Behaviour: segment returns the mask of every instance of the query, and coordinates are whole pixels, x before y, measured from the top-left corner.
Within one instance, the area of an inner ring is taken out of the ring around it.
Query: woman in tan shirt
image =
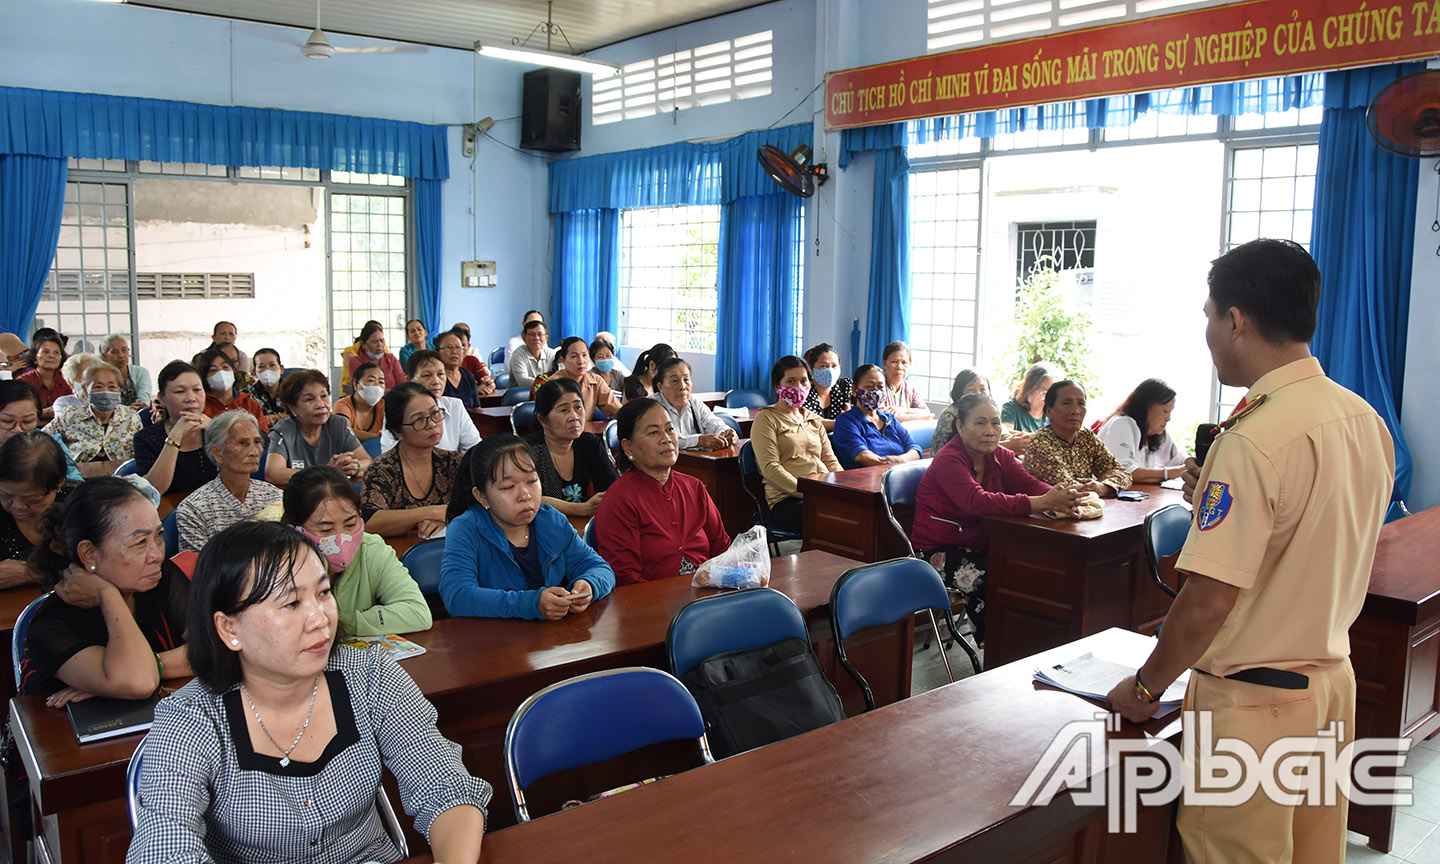
[[[797,483],[799,477],[811,474],[841,471],[841,467],[833,451],[820,416],[802,407],[811,389],[809,365],[798,356],[784,356],[772,366],[771,379],[778,398],[776,403],[757,411],[751,430],[751,442],[764,485],[772,522],[776,527],[799,534],[802,526],[803,506]]]
[[[565,339],[556,353],[556,369],[548,378],[569,378],[579,385],[584,406],[584,418],[587,423],[593,419],[597,408],[607,418],[613,418],[621,406],[611,389],[607,380],[591,370],[591,362],[588,345],[582,337],[573,336]],[[536,391],[539,385],[537,380]]]

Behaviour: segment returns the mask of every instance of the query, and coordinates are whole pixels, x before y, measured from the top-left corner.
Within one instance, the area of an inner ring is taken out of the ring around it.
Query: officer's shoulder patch
[[[1227,515],[1233,502],[1227,482],[1211,481],[1206,488],[1197,512],[1197,528],[1202,531],[1211,529],[1223,522]]]

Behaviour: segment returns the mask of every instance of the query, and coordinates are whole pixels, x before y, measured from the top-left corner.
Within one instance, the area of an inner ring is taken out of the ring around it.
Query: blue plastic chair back
[[[583,533],[583,539],[586,544],[598,552],[598,542],[596,536],[596,519],[593,517],[586,522]]]
[[[179,551],[178,525],[176,519],[176,512],[172,510],[162,521],[162,525],[167,558],[173,558]]]
[[[502,345],[491,350],[488,359],[488,365],[493,367],[503,364],[504,360],[505,347]]]
[[[511,379],[510,373],[506,370],[494,374],[496,389],[503,390],[509,388]]]
[[[752,444],[747,440],[741,447],[739,454],[739,465],[742,478],[750,474],[759,472],[757,459],[754,454]]]
[[[381,452],[381,439],[378,437],[373,437],[362,442],[362,446],[365,452],[370,456],[372,460],[380,456]]]
[[[444,537],[420,542],[407,549],[401,559],[401,563],[408,571],[419,587],[423,595],[437,595],[439,591],[441,568],[445,544]]]
[[[515,434],[522,437],[532,431],[536,421],[536,406],[534,401],[527,401],[516,405],[511,416],[512,428]]]
[[[706,659],[718,653],[758,647],[791,637],[808,638],[804,618],[793,602],[783,594],[770,588],[757,588],[705,597],[691,602],[680,610],[670,624],[666,639],[668,657],[673,674],[682,676]]]
[[[727,414],[721,413],[714,415],[723,423],[733,430],[739,436],[743,437],[739,422],[733,417]]]
[[[737,389],[727,392],[724,402],[725,406],[731,408],[745,408],[756,409],[765,407],[772,402],[770,394],[764,391],[758,390]]]
[[[605,428],[604,435],[606,444],[611,450],[615,450],[619,448],[618,425],[616,421],[611,420]]]
[[[120,477],[134,475],[138,473],[136,461],[132,458],[119,465],[114,471],[113,476]]]
[[[862,628],[890,624],[926,609],[949,610],[951,603],[949,594],[938,572],[926,562],[913,558],[899,558],[852,569],[841,576],[832,589],[831,609],[837,639],[845,639]]]
[[[1161,560],[1178,552],[1184,544],[1189,532],[1192,515],[1190,509],[1180,504],[1173,504],[1154,511],[1146,516],[1143,530],[1144,548],[1153,579],[1159,587],[1172,597],[1177,596],[1177,591],[1164,582],[1159,571],[1159,564]]]
[[[643,667],[624,667],[575,677],[544,688],[525,701],[510,718],[504,741],[505,761],[518,821],[530,820],[522,792],[539,779],[552,774],[602,762],[657,743],[696,738],[706,763],[713,761],[705,737],[705,723],[692,696],[676,678],[660,670]]]
[[[914,506],[918,488],[925,472],[933,460],[928,458],[894,466],[886,471],[882,478],[882,497],[885,503],[887,515],[896,532],[904,539],[912,557],[914,550],[905,527],[901,525],[894,511],[896,506]]]
[[[138,744],[128,764],[126,774],[126,801],[132,834],[138,829],[138,807],[139,785],[144,761],[146,744],[148,740],[148,734]]]
[[[52,592],[46,592],[28,604],[17,617],[12,630],[12,664],[16,690],[19,691],[21,680],[21,658],[29,626],[44,600],[49,597]]]
[[[914,442],[923,450],[930,450],[936,426],[936,420],[932,419],[925,420],[914,420],[905,422],[901,424],[910,435]]]
[[[258,468],[250,475],[252,480],[265,480],[266,465],[268,458],[268,449],[262,452]]]
[[[502,405],[507,406],[512,406],[517,405],[529,399],[530,388],[526,387],[514,387],[506,390],[502,397]]]

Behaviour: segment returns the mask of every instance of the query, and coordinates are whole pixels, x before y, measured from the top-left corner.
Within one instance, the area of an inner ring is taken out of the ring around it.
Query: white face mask
[[[258,379],[265,387],[274,387],[280,379],[282,373],[278,370],[263,370],[256,375]]]
[[[233,386],[235,378],[234,372],[230,370],[220,370],[206,378],[212,392],[220,393],[230,391]]]
[[[371,386],[362,386],[356,389],[356,394],[368,404],[373,406],[380,401],[384,393],[384,388],[376,384]]]

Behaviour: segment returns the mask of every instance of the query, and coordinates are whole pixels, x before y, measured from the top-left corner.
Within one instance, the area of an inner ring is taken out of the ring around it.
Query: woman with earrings
[[[205,414],[212,418],[228,410],[243,410],[254,416],[262,434],[268,434],[270,426],[260,405],[254,398],[236,386],[236,374],[233,357],[235,347],[228,343],[212,346],[200,355],[198,368],[205,383]]]
[[[786,531],[800,534],[803,518],[803,500],[798,490],[797,478],[810,474],[841,471],[842,467],[836,458],[821,418],[803,407],[811,389],[808,363],[796,356],[784,356],[772,366],[771,379],[777,395],[776,403],[757,411],[751,430],[751,442],[758,467],[763,479],[766,498],[772,523]]]
[[[849,409],[853,403],[854,381],[849,378],[841,377],[841,368],[838,353],[832,344],[821,342],[805,352],[804,359],[811,367],[813,385],[804,407],[809,411],[819,415],[826,430],[833,431],[837,419]]]
[[[454,616],[499,617],[557,620],[582,612],[613,589],[616,577],[608,564],[582,540],[564,516],[542,500],[542,487],[531,447],[515,435],[502,433],[485,439],[467,454],[448,512],[449,522],[441,571],[440,592],[447,610]]]
[[[401,853],[387,833],[376,802],[385,768],[396,778],[403,810],[414,815],[414,829],[426,837],[436,862],[474,864],[479,860],[491,787],[465,770],[459,748],[436,729],[436,712],[413,681],[387,653],[336,646],[338,613],[328,561],[305,535],[273,523],[249,522],[235,525],[215,537],[199,557],[187,617],[196,678],[157,706],[134,801],[135,830],[126,861],[212,861],[221,864],[262,861],[368,862],[401,860]]]
[[[386,391],[384,374],[376,363],[365,362],[359,365],[352,375],[353,388],[350,394],[341,397],[333,403],[333,413],[346,419],[357,439],[362,442],[374,438],[378,438],[385,429],[385,399]]]
[[[46,704],[56,707],[88,695],[140,700],[154,694],[163,678],[192,675],[185,644],[185,609],[190,581],[166,558],[162,525],[155,508],[138,488],[121,478],[105,477],[87,481],[49,509],[41,523],[42,535],[31,553],[30,567],[45,586],[55,588],[33,617],[20,656],[20,693],[52,693]]]

